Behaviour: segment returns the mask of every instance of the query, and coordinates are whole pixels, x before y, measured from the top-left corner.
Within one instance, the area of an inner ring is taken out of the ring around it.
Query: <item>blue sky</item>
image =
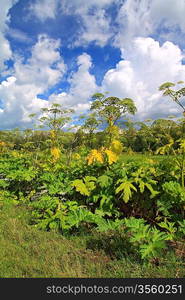
[[[171,115],[180,115],[181,112],[175,104],[164,98],[158,90],[159,85],[166,81],[176,82],[185,79],[184,51],[185,47],[185,0],[180,0],[81,0],[1,0],[0,23],[0,129],[9,129],[17,127],[26,128],[31,126],[29,115],[34,112],[39,114],[40,108],[45,107],[54,101],[66,107],[75,108],[74,118],[81,114],[88,113],[91,95],[96,92],[107,92],[111,95],[123,98],[130,97],[135,101],[138,111],[134,118],[136,120],[154,119]]]

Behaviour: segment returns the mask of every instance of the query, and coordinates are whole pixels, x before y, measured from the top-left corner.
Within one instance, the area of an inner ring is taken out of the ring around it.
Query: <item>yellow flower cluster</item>
[[[0,151],[1,153],[5,152],[7,144],[5,142],[1,141],[0,142]]]
[[[14,150],[12,152],[12,156],[16,158],[21,156],[21,155],[18,151]]]
[[[56,134],[55,130],[50,130],[50,134],[52,139],[55,139],[56,138]]]
[[[6,145],[6,143],[2,141],[0,141],[0,147],[5,147]]]
[[[95,162],[103,163],[104,161],[103,156],[101,151],[96,149],[95,149],[91,150],[91,151],[87,157],[88,165],[90,165]]]
[[[56,161],[60,158],[61,153],[59,149],[60,148],[54,147],[52,148],[51,149],[51,153],[53,157],[53,160]]]
[[[105,149],[105,153],[107,156],[108,161],[109,165],[112,164],[112,163],[117,161],[118,157],[118,155],[112,151],[108,149]]]
[[[116,153],[116,151],[112,151],[112,149],[108,149],[103,147],[99,150],[95,149],[91,150],[91,151],[87,157],[88,165],[90,165],[94,163],[94,162],[98,162],[103,164],[107,159],[109,165],[110,165],[118,160],[119,156],[118,153],[118,148]],[[118,144],[117,145],[118,147]]]
[[[120,155],[123,149],[123,147],[120,141],[118,140],[113,140],[111,144],[110,149],[111,150],[117,154],[119,155],[119,153]]]
[[[80,160],[81,158],[80,154],[76,153],[74,153],[72,157],[72,158],[76,160]]]

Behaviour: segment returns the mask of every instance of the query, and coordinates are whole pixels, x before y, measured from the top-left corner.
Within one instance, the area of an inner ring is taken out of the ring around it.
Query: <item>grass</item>
[[[69,277],[74,278],[90,278],[94,277],[103,278],[132,278],[136,277],[157,278],[172,278],[185,276],[183,261],[172,253],[168,253],[166,257],[161,260],[159,266],[153,265],[145,265],[139,260],[136,253],[127,253],[124,241],[105,235],[95,233],[90,234],[72,235],[68,237],[64,237],[60,234],[52,231],[48,232],[41,231],[34,227],[29,225],[29,211],[22,207],[9,206],[1,208],[0,213],[0,278],[50,278],[54,277],[65,278]]]

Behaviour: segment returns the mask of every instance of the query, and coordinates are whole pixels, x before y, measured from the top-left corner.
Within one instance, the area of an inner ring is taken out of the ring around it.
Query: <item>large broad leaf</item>
[[[123,199],[125,203],[127,203],[131,197],[132,195],[132,191],[130,190],[133,190],[137,192],[137,190],[133,184],[129,181],[128,181],[121,183],[116,190],[116,194],[122,191]]]
[[[178,140],[180,143],[180,149],[184,151],[183,152],[185,151],[185,139],[182,139]]]
[[[169,143],[163,146],[158,148],[155,153],[158,154],[162,154],[163,155],[169,152],[172,148],[174,144],[174,141],[171,137],[169,140]]]
[[[92,176],[86,176],[84,179],[85,184],[89,192],[89,193],[96,188],[95,181],[97,180],[96,177]]]
[[[155,197],[155,196],[159,194],[159,192],[154,190],[152,186],[150,185],[152,184],[146,183],[145,182],[146,187],[147,187],[151,194],[150,197],[151,199]]]
[[[147,241],[148,243],[140,245],[140,251],[142,259],[155,257],[159,257],[160,254],[162,249],[165,249],[167,245],[165,241],[167,236],[165,233],[161,232],[155,228],[150,231],[150,237],[151,239]]]
[[[90,196],[90,192],[94,189],[96,188],[94,181],[96,181],[96,177],[90,176],[86,176],[84,179],[84,183],[83,180],[79,179],[77,179],[72,182],[72,186],[76,188],[76,191],[80,192],[83,195]]]
[[[106,175],[102,175],[98,177],[97,182],[99,183],[100,187],[104,188],[105,187],[109,186],[112,182],[112,178]]]
[[[158,242],[146,244],[141,245],[140,248],[141,257],[142,259],[151,258],[159,256],[159,252],[160,250],[165,248],[165,244],[164,241],[158,241]]]
[[[79,179],[77,179],[72,182],[72,186],[76,188],[76,191],[80,192],[80,194],[88,196],[90,195],[90,193],[87,188],[83,181]]]

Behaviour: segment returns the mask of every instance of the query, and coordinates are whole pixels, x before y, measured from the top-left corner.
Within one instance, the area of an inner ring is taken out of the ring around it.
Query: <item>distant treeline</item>
[[[175,121],[171,119],[159,119],[154,121],[150,120],[147,120],[143,122],[135,122],[128,120],[122,124],[118,123],[116,127],[119,131],[119,138],[123,145],[125,151],[131,151],[144,153],[145,152],[155,152],[158,148],[173,142],[175,148],[178,143],[178,140],[183,137],[185,130],[184,118]],[[36,149],[44,150],[49,146],[50,140],[50,134],[51,130],[33,130],[31,129],[21,130],[18,128],[11,130],[0,130],[0,141],[6,143],[10,148],[19,150],[26,147],[29,151],[33,151]],[[82,125],[75,132],[71,132],[62,130],[58,130],[58,135],[60,144],[65,150],[70,149],[75,150],[82,146],[88,147],[89,149],[98,148],[105,144],[108,134],[106,130],[93,132]]]

